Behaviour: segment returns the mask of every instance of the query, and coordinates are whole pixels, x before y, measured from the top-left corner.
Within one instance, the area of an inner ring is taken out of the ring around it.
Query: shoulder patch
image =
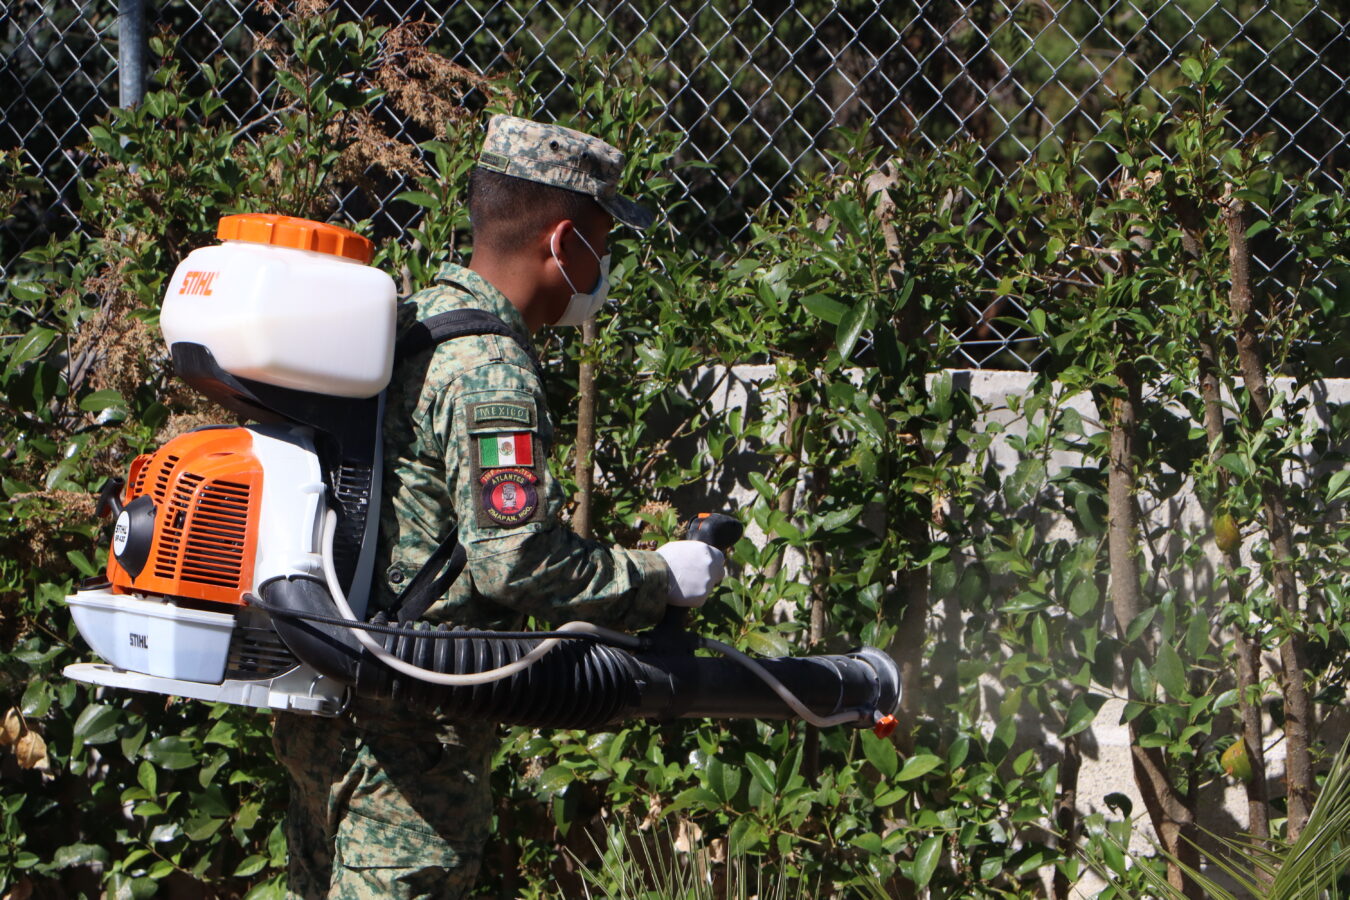
[[[504,426],[510,428],[533,428],[536,419],[534,403],[529,401],[490,401],[467,404],[468,424],[471,429],[489,426]]]
[[[515,527],[535,520],[540,510],[540,503],[537,485],[538,479],[531,470],[522,468],[507,468],[484,471],[479,478],[479,523],[489,527]]]

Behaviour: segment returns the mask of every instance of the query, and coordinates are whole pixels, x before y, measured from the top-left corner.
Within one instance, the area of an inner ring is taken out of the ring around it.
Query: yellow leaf
[[[1240,531],[1231,513],[1223,512],[1217,515],[1214,520],[1214,532],[1217,545],[1223,552],[1228,553],[1236,551],[1241,543]]]
[[[4,718],[3,726],[0,730],[0,746],[10,745],[18,741],[25,730],[21,713],[17,708],[10,708]]]
[[[1250,782],[1253,776],[1251,762],[1244,739],[1240,738],[1221,755],[1221,765],[1227,774],[1243,782]]]
[[[46,744],[42,737],[34,732],[30,731],[23,734],[17,743],[15,750],[18,761],[21,767],[28,769],[35,769],[41,771],[47,771],[50,767]]]

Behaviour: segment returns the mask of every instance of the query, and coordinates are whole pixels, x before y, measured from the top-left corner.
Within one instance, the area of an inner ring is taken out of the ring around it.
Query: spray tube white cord
[[[780,681],[749,656],[722,642],[709,638],[700,638],[700,645],[722,654],[746,667],[767,685],[801,718],[810,724],[823,728],[842,724],[868,721],[868,715],[859,711],[845,712],[826,717],[819,716],[813,712]]]
[[[523,657],[508,665],[478,673],[466,674],[442,673],[412,665],[392,654],[367,633],[359,629],[353,629],[356,638],[366,650],[392,668],[404,674],[427,682],[449,686],[472,686],[484,684],[510,677],[531,665],[565,639],[551,638],[544,641]],[[340,586],[332,560],[333,543],[337,519],[336,513],[330,509],[325,517],[322,561],[327,587],[341,616],[351,622],[359,622],[352,611]],[[634,649],[641,645],[636,637],[582,622],[569,622],[554,630],[598,635],[610,642]]]

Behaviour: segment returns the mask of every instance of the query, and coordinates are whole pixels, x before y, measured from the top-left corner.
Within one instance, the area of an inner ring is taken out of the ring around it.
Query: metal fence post
[[[145,92],[147,55],[144,0],[119,0],[118,13],[118,48],[119,106],[126,107],[138,105],[143,99]]]

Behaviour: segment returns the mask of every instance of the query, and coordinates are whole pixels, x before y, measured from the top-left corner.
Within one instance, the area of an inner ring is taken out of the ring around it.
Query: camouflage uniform
[[[558,521],[564,498],[546,463],[553,432],[537,371],[525,350],[509,337],[479,335],[462,337],[398,363],[391,383],[384,419],[386,458],[374,603],[387,607],[455,524],[469,557],[465,572],[424,618],[483,628],[518,628],[527,614],[555,624],[578,619],[634,629],[655,623],[666,606],[669,572],[655,552],[622,550],[582,539]],[[291,896],[347,898],[458,898],[473,886],[493,807],[488,782],[496,725],[417,716],[359,700],[343,720],[279,714],[275,730],[275,746],[292,779],[289,825]],[[481,160],[485,166],[590,193],[619,219],[637,224],[645,211],[611,191],[623,159],[612,147],[568,130],[500,117],[493,120]],[[473,307],[491,312],[528,338],[523,318],[502,293],[466,267],[445,265],[433,286],[414,295],[400,312],[400,328],[448,310]],[[550,169],[560,152],[583,164]],[[538,160],[528,156],[541,143],[552,148]]]

